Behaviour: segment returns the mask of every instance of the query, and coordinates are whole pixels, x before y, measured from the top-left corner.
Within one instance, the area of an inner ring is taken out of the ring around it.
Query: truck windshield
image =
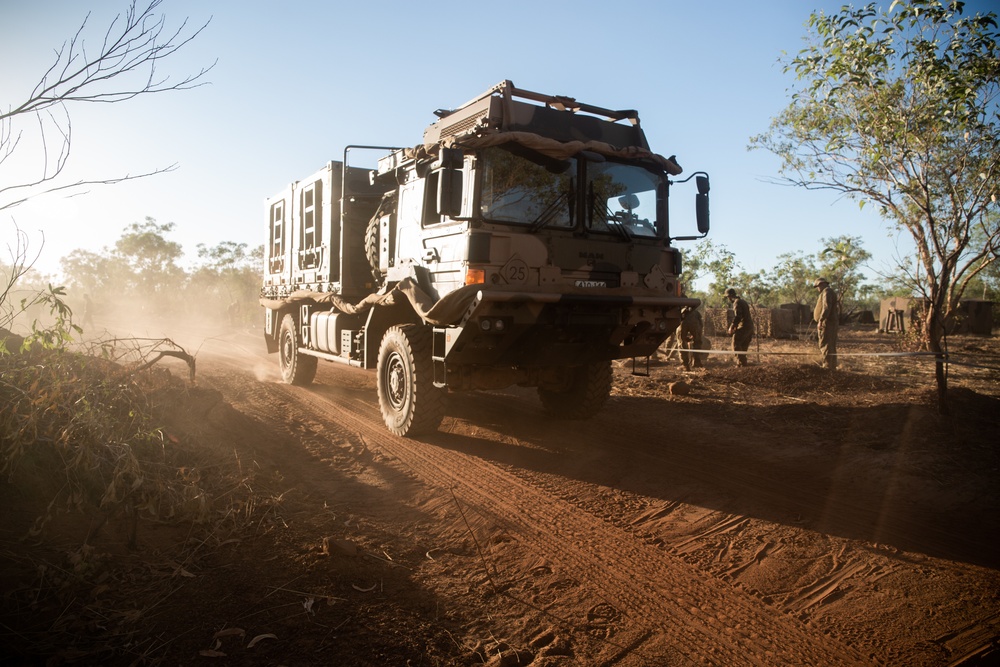
[[[569,229],[573,227],[574,183],[577,170],[576,159],[556,160],[516,147],[520,155],[500,146],[484,150],[481,154],[481,195],[480,214],[488,221],[525,225],[537,229],[544,227]]]
[[[663,235],[657,219],[657,187],[662,177],[642,167],[609,161],[604,163],[587,162],[587,187],[588,207],[587,226],[590,231],[611,233],[634,237],[657,237]]]

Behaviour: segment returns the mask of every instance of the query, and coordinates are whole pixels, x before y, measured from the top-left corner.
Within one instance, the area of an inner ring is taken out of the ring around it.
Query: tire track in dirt
[[[534,393],[525,389],[471,394],[454,402],[443,429],[466,435],[429,437],[430,444],[484,460],[592,516],[610,523],[634,539],[686,562],[706,577],[753,594],[775,612],[794,614],[810,633],[828,633],[867,657],[868,664],[956,664],[991,651],[1000,623],[988,594],[995,579],[968,569],[997,551],[987,544],[992,531],[963,531],[962,523],[943,523],[933,507],[927,518],[914,506],[882,522],[880,495],[857,496],[835,478],[825,484],[824,467],[834,470],[839,442],[834,438],[812,438],[806,425],[782,429],[782,420],[825,414],[822,402],[808,410],[779,406],[728,405],[722,392],[688,404],[664,400],[658,393],[615,395],[602,415],[584,424],[554,425],[545,421]],[[501,566],[528,572],[520,580],[529,599],[548,609],[570,609],[581,641],[605,619],[610,629],[623,618],[611,605],[588,596],[594,604],[588,616],[576,589],[594,586],[544,556],[536,561],[509,557],[516,542],[489,545]],[[353,455],[367,441],[328,408],[304,404],[293,387],[272,395],[277,385],[231,382],[258,395],[260,424],[266,427],[283,418],[267,402],[277,399],[297,426],[276,435],[302,439],[314,451],[332,450]],[[324,363],[314,393],[337,403],[355,401],[358,415],[383,433],[374,398],[374,379],[369,375]],[[252,368],[258,380],[277,380],[276,363],[259,349],[259,336],[243,335],[216,347],[227,368],[244,374]],[[475,554],[458,547],[447,563],[423,572],[452,587],[489,597]],[[386,491],[387,502],[399,504],[399,484],[413,481],[412,489],[426,500],[428,488],[381,444],[389,477],[366,502]],[[665,633],[620,632],[619,651],[602,664],[631,665]],[[314,467],[310,459],[323,459],[310,450],[310,458],[299,457],[299,470],[308,473],[306,487],[351,463],[350,456]],[[791,447],[763,445],[768,438],[806,438]],[[440,512],[430,511],[434,533],[428,539],[441,541]],[[769,470],[756,454],[777,452],[777,469]],[[409,506],[427,516],[432,503],[409,497]],[[435,508],[454,512],[447,492],[440,490]],[[920,565],[924,558],[950,558],[960,562]],[[354,469],[365,468],[372,455],[362,451]],[[834,564],[831,558],[847,543],[847,557]],[[857,569],[857,558],[882,570]],[[494,510],[484,504],[475,510],[484,517]],[[465,527],[454,521],[450,541]],[[795,457],[809,456],[810,465],[799,465]],[[925,581],[927,574],[940,574],[942,581]],[[814,475],[805,479],[795,474],[800,468]],[[216,361],[214,353],[205,368],[212,372]],[[839,432],[841,442],[858,434]],[[868,418],[849,414],[861,426]],[[670,663],[689,662],[678,654]],[[746,448],[741,431],[752,437]],[[671,549],[684,541],[683,553]],[[978,600],[982,615],[971,610]]]
[[[670,413],[684,410],[684,406],[666,403],[662,410],[650,411],[647,402],[618,400],[608,406],[616,415],[614,420],[595,419],[587,423],[587,438],[582,442],[571,435],[549,434],[553,447],[595,449],[587,443],[613,443],[620,460],[645,461],[673,472],[675,476],[708,488],[717,488],[725,495],[750,497],[790,516],[808,515],[812,528],[826,533],[885,543],[943,558],[961,560],[968,554],[986,555],[991,563],[1000,557],[996,541],[982,532],[971,534],[961,526],[926,517],[916,512],[895,513],[888,517],[882,504],[837,491],[831,479],[815,479],[789,484],[795,464],[771,461],[768,465],[788,467],[782,474],[760,474],[760,460],[738,446],[742,428],[757,429],[756,424],[734,425],[732,436],[737,443],[706,444],[703,450],[672,446],[674,438],[698,438],[697,433],[678,433]],[[478,401],[476,407],[492,415],[525,413],[524,398],[497,393],[490,396],[490,406]],[[622,438],[622,423],[628,424],[628,438]],[[830,458],[830,471],[836,470],[836,458]],[[818,449],[815,455],[828,457],[831,453]],[[663,443],[661,448],[651,448],[648,443]],[[775,477],[784,481],[780,486],[772,483]]]
[[[531,441],[545,431],[547,447],[586,459],[594,458],[603,471],[578,484],[607,484],[664,499],[628,512],[611,507],[584,487],[577,501],[564,492],[563,497],[595,516],[609,516],[616,525],[651,544],[678,556],[707,575],[756,591],[754,570],[762,565],[765,583],[776,570],[765,562],[786,550],[784,544],[767,539],[775,527],[768,521],[779,521],[778,531],[796,543],[798,535],[827,535],[831,548],[842,550],[824,570],[817,559],[794,587],[758,593],[766,603],[834,636],[866,655],[872,663],[897,664],[898,649],[888,637],[871,630],[888,626],[866,611],[863,620],[843,612],[862,601],[856,592],[881,598],[876,582],[897,570],[891,558],[872,561],[870,549],[849,549],[845,557],[843,545],[858,539],[878,550],[874,537],[920,550],[926,544],[932,553],[949,553],[947,548],[957,542],[963,545],[958,553],[981,554],[988,534],[962,535],[959,527],[929,522],[913,512],[895,517],[890,525],[880,520],[881,508],[864,497],[835,497],[821,480],[800,480],[793,472],[796,464],[778,460],[776,470],[768,470],[774,461],[752,460],[752,451],[721,443],[720,447],[697,439],[698,417],[675,419],[684,406],[664,404],[661,409],[650,410],[649,401],[626,401],[611,406],[615,419],[597,418],[587,423],[587,434],[568,426],[566,435],[549,433],[525,418],[515,432]],[[955,660],[992,649],[998,625],[994,617],[984,617],[961,635],[969,642],[939,643]],[[476,397],[474,417],[491,423],[493,415],[531,412],[530,397],[490,395],[488,402]],[[700,494],[712,489],[719,495],[710,502],[719,509],[694,511],[694,522],[687,520],[693,508],[683,501],[692,487]],[[635,472],[644,468],[659,486],[658,471],[666,471],[675,488],[665,496],[650,487],[647,480],[636,480]],[[927,643],[934,641],[930,635],[912,645],[906,655],[917,664],[928,664]],[[673,438],[694,438],[699,447],[673,447]],[[750,534],[741,546],[734,542],[744,531]],[[846,606],[839,604],[842,596],[854,596]],[[622,437],[622,423],[629,424],[628,437]],[[887,547],[887,554],[901,553],[897,547]],[[721,564],[739,558],[728,570]],[[828,607],[835,606],[837,616],[829,616]],[[604,443],[614,443],[613,457]],[[739,428],[731,436],[739,441]]]
[[[607,612],[620,614],[632,624],[630,630],[622,635],[610,660],[616,662],[629,653],[674,663],[782,664],[862,664],[860,656],[826,636],[812,632],[796,620],[706,575],[672,555],[638,540],[629,532],[592,516],[559,497],[558,491],[545,489],[480,458],[431,444],[396,438],[384,430],[373,402],[338,393],[321,387],[315,392],[282,385],[266,385],[266,393],[300,413],[308,410],[314,420],[363,435],[369,444],[393,457],[425,483],[444,492],[454,490],[465,504],[505,525],[520,538],[523,547],[573,573],[611,607]]]

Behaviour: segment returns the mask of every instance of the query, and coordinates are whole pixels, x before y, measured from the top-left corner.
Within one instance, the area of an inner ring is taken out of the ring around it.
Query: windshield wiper
[[[602,207],[591,191],[591,215],[597,214],[599,216],[603,215],[606,221],[605,223],[609,230],[615,230],[627,241],[633,241],[633,236],[622,222],[615,219],[614,215],[605,201]]]
[[[535,220],[532,221],[527,230],[530,233],[535,233],[545,226],[554,218],[563,202],[568,196],[569,192],[563,192],[544,209]]]

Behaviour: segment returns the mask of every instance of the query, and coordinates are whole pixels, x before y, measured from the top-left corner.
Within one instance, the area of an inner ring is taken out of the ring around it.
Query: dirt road
[[[953,359],[978,363],[949,366],[951,417],[938,415],[931,366],[893,357],[845,357],[836,374],[820,370],[809,341],[763,341],[749,368],[737,369],[727,357],[712,357],[705,368],[686,373],[676,360],[661,360],[637,376],[629,363],[616,366],[612,397],[603,411],[586,421],[551,421],[531,389],[451,395],[441,430],[419,440],[393,437],[382,424],[371,373],[324,363],[308,389],[284,385],[258,334],[208,329],[178,331],[121,321],[115,329],[149,340],[169,336],[198,358],[195,384],[182,361],[168,356],[142,375],[156,443],[143,486],[142,504],[101,506],[73,497],[51,504],[66,480],[36,464],[0,480],[6,519],[0,525],[0,662],[6,664],[466,666],[657,667],[668,665],[991,665],[1000,662],[1000,464],[1000,340],[974,337],[950,340]],[[838,349],[851,353],[897,350],[893,337],[846,329]],[[691,391],[675,395],[668,387],[682,379]],[[98,478],[93,497],[106,495]]]
[[[995,433],[998,422],[997,378],[974,376],[975,392],[953,377],[954,417],[937,417],[927,383],[856,368],[830,376],[800,359],[736,369],[720,359],[686,377],[693,387],[689,396],[669,396],[666,383],[685,377],[675,361],[652,367],[650,377],[636,377],[619,367],[612,401],[600,414],[585,422],[550,422],[531,390],[452,395],[442,430],[420,441],[392,437],[381,423],[371,374],[322,363],[315,385],[306,389],[279,384],[276,366],[253,335],[241,334],[180,342],[198,350],[198,385],[173,428],[239,452],[244,465],[255,465],[275,504],[271,528],[222,550],[202,565],[194,598],[179,594],[165,607],[198,619],[167,652],[182,661],[226,627],[237,627],[249,636],[275,635],[251,648],[228,641],[227,657],[243,664],[470,665],[903,665],[994,664],[1000,632],[1000,501]]]

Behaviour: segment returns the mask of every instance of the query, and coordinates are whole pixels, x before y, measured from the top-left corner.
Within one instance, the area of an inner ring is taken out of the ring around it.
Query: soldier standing
[[[685,369],[698,368],[702,366],[701,360],[696,351],[701,350],[702,346],[703,320],[699,310],[685,307],[681,310],[682,320],[677,332],[677,337],[682,349],[681,355],[683,364]]]
[[[749,306],[737,293],[734,288],[727,288],[726,295],[733,307],[734,319],[727,332],[732,336],[732,348],[736,355],[736,362],[738,366],[743,367],[748,365],[746,354],[739,354],[748,350],[753,337],[754,329],[753,322]]]
[[[836,350],[839,322],[838,298],[825,278],[819,277],[814,282],[814,287],[820,291],[814,310],[813,317],[817,323],[818,339],[819,348],[823,359],[822,364],[827,369],[834,370],[837,366]]]

